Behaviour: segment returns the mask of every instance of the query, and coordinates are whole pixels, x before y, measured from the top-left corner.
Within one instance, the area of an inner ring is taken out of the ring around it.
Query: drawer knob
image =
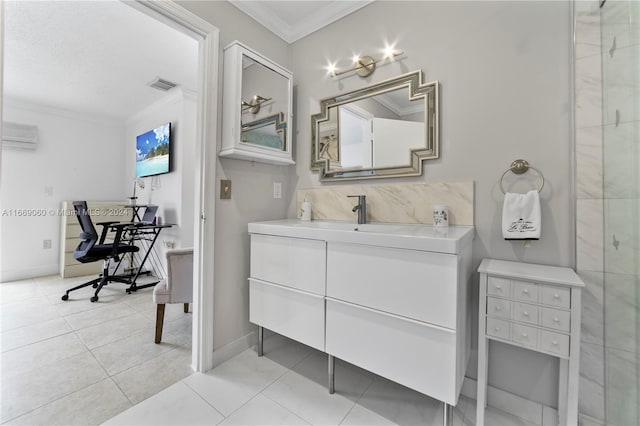
[[[502,288],[500,284],[498,284],[497,286],[496,284],[496,289],[500,290]]]
[[[558,344],[557,340],[553,340],[552,343],[554,346],[557,346]]]
[[[495,327],[494,331],[495,330],[497,332],[501,331],[500,330],[500,328],[499,327]]]
[[[496,306],[495,309],[496,311],[500,311],[501,310],[501,306]]]
[[[528,289],[524,289],[523,292],[525,294],[529,294],[529,290]]]
[[[558,317],[554,317],[553,320],[554,322],[558,323],[559,322],[559,318]]]
[[[525,338],[527,338],[527,336],[528,338],[527,333],[522,333],[522,337]]]
[[[529,315],[528,311],[524,311],[523,314],[525,316],[529,316]]]
[[[561,296],[557,293],[554,293],[554,299],[559,299],[560,297]]]

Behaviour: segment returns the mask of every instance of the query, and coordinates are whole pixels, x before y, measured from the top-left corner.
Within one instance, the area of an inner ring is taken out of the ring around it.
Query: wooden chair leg
[[[161,342],[162,333],[165,308],[165,304],[158,304],[157,307],[156,320],[155,343],[157,344]]]
[[[184,313],[188,313],[189,311],[189,303],[184,303]]]

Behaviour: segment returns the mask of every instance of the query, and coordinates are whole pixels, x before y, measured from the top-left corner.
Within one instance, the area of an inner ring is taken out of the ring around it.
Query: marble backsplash
[[[312,209],[312,220],[356,220],[357,214],[352,212],[352,208],[357,204],[357,199],[346,197],[350,195],[366,195],[367,207],[367,221],[373,222],[414,223],[433,224],[433,205],[444,204],[449,207],[449,225],[474,225],[474,181],[469,182],[377,184],[356,185],[310,188],[297,190],[297,217],[300,218],[301,204],[306,196],[311,203]]]

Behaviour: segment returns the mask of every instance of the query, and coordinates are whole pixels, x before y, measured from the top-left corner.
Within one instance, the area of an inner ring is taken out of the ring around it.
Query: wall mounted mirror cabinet
[[[439,85],[437,81],[423,84],[421,71],[415,71],[382,82],[320,101],[320,112],[311,116],[311,169],[319,172],[322,181],[422,175],[422,160],[439,158],[439,130],[438,93]]]
[[[293,76],[291,72],[235,40],[224,49],[223,122],[222,148],[218,156],[276,164],[294,164],[292,157],[292,106]]]

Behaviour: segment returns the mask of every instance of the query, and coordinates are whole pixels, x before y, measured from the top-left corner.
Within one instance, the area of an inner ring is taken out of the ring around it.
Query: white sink
[[[277,235],[300,238],[319,239],[351,243],[431,251],[456,254],[464,247],[472,241],[475,229],[471,226],[450,226],[444,229],[422,224],[378,223],[359,224],[351,222],[335,221],[313,221],[305,222],[295,219],[280,220],[249,223],[248,233]]]

